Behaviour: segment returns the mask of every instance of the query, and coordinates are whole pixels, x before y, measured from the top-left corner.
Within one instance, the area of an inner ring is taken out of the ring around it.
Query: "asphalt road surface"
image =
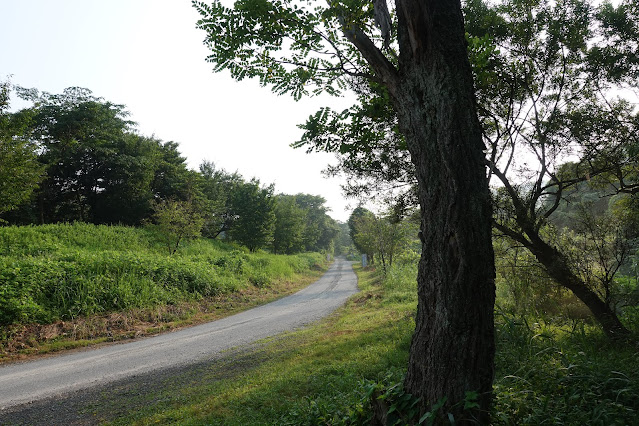
[[[350,264],[343,259],[336,259],[332,266],[318,281],[297,293],[279,300],[220,320],[149,338],[27,362],[11,364],[0,367],[0,414],[8,408],[93,387],[159,370],[187,366],[219,357],[221,352],[300,327],[324,317],[343,304],[348,297],[357,291],[357,279]]]

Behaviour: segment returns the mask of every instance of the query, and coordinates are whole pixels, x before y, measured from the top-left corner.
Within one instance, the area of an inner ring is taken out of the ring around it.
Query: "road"
[[[118,344],[27,362],[12,364],[0,367],[0,414],[7,408],[92,387],[154,371],[199,363],[215,357],[225,350],[244,345],[311,323],[327,315],[343,304],[349,296],[357,292],[357,279],[350,264],[343,259],[336,259],[332,266],[318,281],[295,294],[265,305],[216,321],[152,337],[126,343]]]

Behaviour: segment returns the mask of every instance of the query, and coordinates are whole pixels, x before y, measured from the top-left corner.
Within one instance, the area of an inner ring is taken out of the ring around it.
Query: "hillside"
[[[93,225],[76,223],[25,227],[12,226],[0,228],[0,322],[0,358],[22,353],[86,344],[90,341],[103,341],[155,332],[173,324],[175,326],[211,317],[220,312],[234,311],[240,304],[249,306],[290,291],[308,282],[303,276],[315,276],[323,266],[323,255],[313,253],[288,256],[267,254],[262,252],[250,253],[245,249],[203,238],[186,242],[175,255],[168,255],[160,234],[149,228]]]

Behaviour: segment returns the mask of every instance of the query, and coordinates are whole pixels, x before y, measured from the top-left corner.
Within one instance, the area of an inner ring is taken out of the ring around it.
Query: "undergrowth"
[[[366,425],[372,420],[372,399],[386,404],[389,424],[429,424],[436,418],[453,423],[458,420],[437,412],[440,406],[434,405],[430,413],[416,413],[416,398],[402,390],[416,305],[415,266],[410,264],[397,265],[384,277],[372,270],[357,269],[361,292],[354,296],[343,310],[317,326],[295,333],[266,346],[266,361],[244,367],[231,378],[190,386],[186,389],[173,389],[171,399],[181,403],[150,407],[115,422],[121,424],[136,422],[140,424],[163,423],[191,424]],[[492,423],[502,425],[529,424],[598,425],[635,424],[639,408],[639,347],[632,343],[610,343],[596,327],[583,322],[567,325],[560,322],[538,321],[498,310],[496,317],[497,352]],[[457,402],[471,408],[477,396],[470,390],[465,401]]]
[[[244,358],[235,358],[232,365],[211,366],[179,386],[174,382],[162,388],[141,392],[132,406],[128,399],[102,400],[92,413],[94,419],[121,424],[327,425],[368,424],[372,417],[371,399],[383,402],[391,415],[389,424],[428,424],[434,417],[436,405],[431,415],[415,412],[415,398],[402,390],[416,308],[416,262],[408,260],[395,264],[385,277],[373,269],[357,268],[360,290],[340,311],[316,325],[271,340]],[[493,421],[497,425],[542,424],[583,425],[617,425],[635,424],[639,409],[639,347],[636,342],[610,342],[597,327],[586,321],[559,321],[554,318],[541,318],[498,309],[496,313],[496,344]],[[157,255],[150,237],[141,234],[129,235],[127,229],[118,229],[127,244],[99,249],[85,237],[73,237],[87,248],[76,254],[54,235],[71,231],[65,228],[44,235],[40,251],[27,242],[35,236],[23,230],[12,230],[28,234],[21,253],[16,253],[18,244],[3,252],[15,269],[30,271],[53,270],[65,277],[85,276],[92,270],[121,272],[121,276],[143,276],[153,273],[162,290],[176,298],[193,298],[244,286],[255,289],[269,285],[275,275],[284,276],[313,267],[320,260],[311,256],[294,257],[287,260],[262,253],[253,256],[241,250],[201,240],[194,241],[174,258]],[[626,322],[637,333],[637,311],[630,309]],[[470,391],[463,404],[474,404],[473,395]],[[75,269],[63,265],[70,261],[78,261]],[[218,278],[225,275],[239,277],[237,281]],[[135,247],[135,255],[126,251],[125,247]],[[0,245],[6,248],[6,241],[0,238]],[[18,262],[27,257],[24,267]]]
[[[242,248],[203,238],[189,241],[174,255],[167,255],[160,237],[151,230],[116,226],[101,226],[77,223],[22,227],[14,226],[0,228],[0,356],[24,325],[54,325],[63,329],[66,322],[87,318],[84,322],[109,321],[115,314],[137,310],[164,310],[163,316],[169,315],[171,311],[179,311],[177,316],[207,301],[214,303],[219,296],[249,291],[253,288],[266,288],[277,282],[292,280],[309,271],[321,269],[324,256],[314,253],[286,256],[263,253],[250,253]],[[50,328],[39,334],[70,335],[74,330],[55,331]]]

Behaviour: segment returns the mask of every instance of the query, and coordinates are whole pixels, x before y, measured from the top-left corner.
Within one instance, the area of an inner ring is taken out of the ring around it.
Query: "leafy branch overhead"
[[[272,85],[272,90],[278,94],[291,94],[295,99],[324,92],[337,96],[349,87],[349,78],[355,77],[376,78],[353,45],[343,37],[343,28],[350,28],[350,32],[364,25],[369,29],[373,24],[373,5],[366,1],[332,2],[330,7],[320,7],[314,1],[268,0],[240,0],[231,8],[225,7],[219,0],[210,4],[194,1],[193,5],[203,17],[196,25],[207,33],[205,44],[210,48],[211,54],[206,60],[214,64],[214,71],[228,70],[236,80],[257,77],[262,85]]]

